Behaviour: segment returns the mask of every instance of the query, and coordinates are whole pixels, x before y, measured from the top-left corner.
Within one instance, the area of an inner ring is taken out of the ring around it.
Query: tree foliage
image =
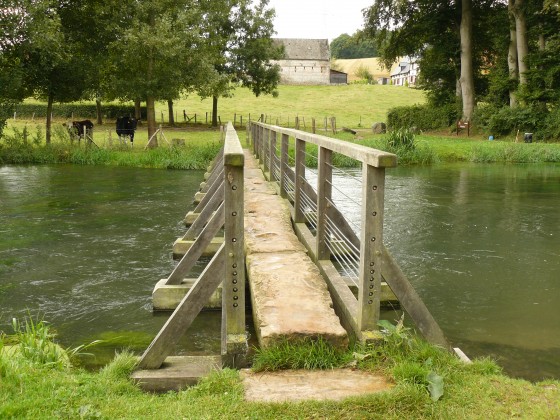
[[[347,34],[343,34],[334,39],[330,44],[330,49],[332,58],[339,59],[352,59],[376,57],[378,55],[376,47],[372,39],[363,36],[361,32],[356,32],[351,36]]]

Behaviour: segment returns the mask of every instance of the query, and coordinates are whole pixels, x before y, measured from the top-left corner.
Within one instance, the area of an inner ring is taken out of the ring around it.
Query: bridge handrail
[[[244,249],[244,154],[238,137],[231,123],[228,123],[223,148],[214,159],[209,178],[214,180],[201,201],[200,216],[183,237],[196,238],[191,246],[165,281],[165,285],[180,285],[223,225],[224,231],[224,242],[214,257],[198,277],[190,290],[181,301],[165,324],[141,357],[139,367],[143,369],[158,369],[172,352],[180,338],[189,327],[217,287],[222,282],[222,364],[231,367],[244,367],[248,347],[245,326],[245,272]]]
[[[284,134],[327,149],[345,155],[368,165],[379,168],[389,168],[397,166],[397,156],[391,153],[344,141],[317,134],[314,134],[299,130],[261,123],[252,121],[251,124],[272,130],[277,133]]]

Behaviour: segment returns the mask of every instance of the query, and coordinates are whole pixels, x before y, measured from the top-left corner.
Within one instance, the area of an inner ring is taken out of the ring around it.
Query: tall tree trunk
[[[461,0],[461,20],[460,29],[461,51],[461,78],[460,76],[463,109],[462,114],[463,121],[471,121],[475,105],[474,94],[474,81],[472,55],[472,0]]]
[[[96,105],[97,123],[98,125],[102,125],[103,124],[102,117],[102,113],[101,100],[98,98],[96,98]]]
[[[53,100],[54,102],[53,95],[50,91],[48,97],[47,107],[46,126],[46,143],[49,144],[51,143],[51,136],[52,118]]]
[[[528,68],[526,61],[526,59],[529,50],[527,36],[526,19],[524,7],[524,0],[515,0],[513,10],[515,18],[516,28],[517,49],[519,76],[519,81],[521,85],[527,84],[526,75]]]
[[[135,113],[134,118],[138,120],[140,120],[142,116],[141,115],[141,101],[138,97],[134,102],[135,102],[135,107],[134,105]]]
[[[168,101],[168,105],[169,123],[172,126],[176,125],[175,124],[173,110],[173,102],[170,98]]]
[[[218,125],[218,98],[217,96],[213,96],[212,111],[212,127],[217,127]]]
[[[155,100],[153,96],[148,96],[146,100],[147,110],[147,120],[148,136],[148,140],[152,138],[156,131],[156,127],[155,104]],[[157,135],[150,144],[150,148],[154,148],[158,147]]]
[[[517,52],[517,45],[515,17],[513,12],[514,4],[514,0],[508,0],[508,13],[510,25],[510,40],[508,52],[508,65],[510,85],[509,92],[510,107],[517,107],[517,100],[516,93],[519,74]]]

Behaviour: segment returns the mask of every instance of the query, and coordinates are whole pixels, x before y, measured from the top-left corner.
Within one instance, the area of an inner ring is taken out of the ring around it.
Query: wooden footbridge
[[[322,337],[336,346],[347,347],[350,336],[362,342],[374,342],[379,337],[378,324],[382,302],[397,300],[427,340],[445,348],[450,348],[441,330],[383,243],[383,229],[385,189],[385,169],[397,166],[396,155],[311,133],[250,121],[247,131],[248,150],[244,150],[232,125],[226,126],[224,146],[213,162],[197,197],[198,205],[186,216],[187,233],[174,244],[174,256],[181,259],[170,275],[157,283],[153,296],[154,309],[174,309],[172,314],[142,356],[133,377],[144,389],[157,391],[178,388],[194,383],[209,370],[224,366],[238,368],[246,366],[248,349],[245,310],[250,305],[260,346],[268,346],[280,340]],[[172,354],[177,343],[199,313],[208,304],[222,309],[222,343],[220,355],[205,357],[177,357]],[[350,175],[362,185],[359,197],[347,196],[338,181]],[[214,255],[198,278],[187,278],[202,255]],[[346,174],[339,163],[342,159],[360,162],[361,172]],[[349,201],[357,203],[359,224],[349,219],[343,206]]]

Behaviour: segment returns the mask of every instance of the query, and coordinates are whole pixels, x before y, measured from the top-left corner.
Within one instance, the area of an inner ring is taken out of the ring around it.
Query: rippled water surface
[[[130,347],[139,350],[146,347],[168,317],[153,315],[151,307],[151,293],[156,282],[169,275],[174,265],[171,254],[173,241],[186,232],[182,220],[189,209],[203,175],[201,171],[175,171],[127,168],[64,166],[0,166],[0,329],[10,332],[11,317],[21,318],[29,314],[42,317],[55,327],[62,342],[67,345],[76,345],[103,338],[107,342],[94,351],[112,354],[117,348]],[[182,346],[190,351],[219,351],[219,313],[204,313],[195,323]]]
[[[465,351],[470,356],[492,355],[510,374],[532,379],[552,377],[560,378],[560,165],[480,165],[462,164],[424,168],[399,168],[387,171],[386,189],[385,242],[452,343]],[[359,227],[359,214],[346,197],[360,197],[362,185],[346,177],[340,184],[345,194],[336,205],[347,205],[345,214],[352,215]]]
[[[462,348],[469,356],[493,355],[510,374],[532,379],[560,376],[560,165],[453,165],[428,168],[399,168],[387,171],[385,242],[453,344]],[[10,332],[10,318],[38,314],[55,326],[64,345],[76,345],[99,339],[107,340],[101,348],[109,358],[117,348],[129,347],[142,352],[168,317],[151,314],[151,293],[156,282],[170,273],[174,265],[171,256],[172,242],[186,230],[181,223],[202,178],[202,172],[119,168],[64,166],[0,166],[0,329]],[[220,314],[206,311],[195,322],[181,346],[183,352],[219,352]],[[359,197],[361,186],[350,178],[343,185],[346,196]],[[343,196],[339,201],[347,215],[359,214]]]

